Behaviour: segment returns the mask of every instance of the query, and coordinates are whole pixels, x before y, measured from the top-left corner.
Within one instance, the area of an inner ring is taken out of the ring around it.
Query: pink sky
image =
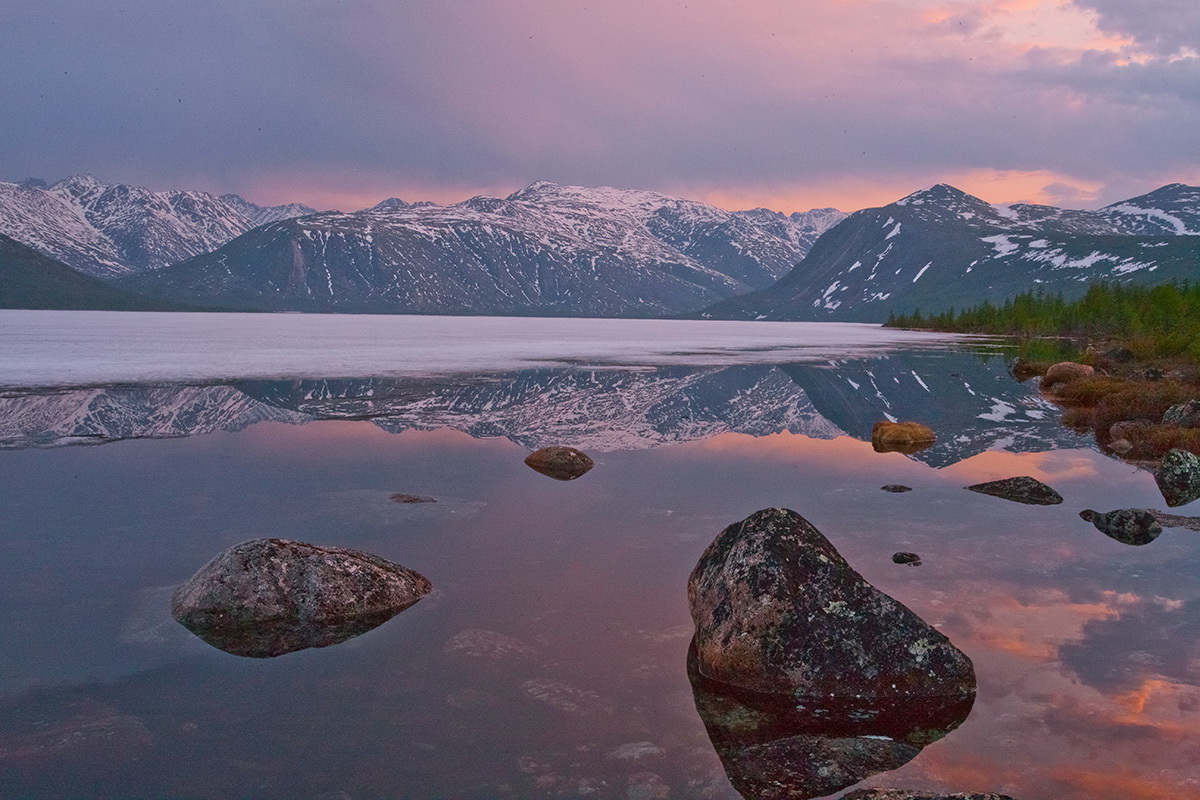
[[[0,144],[6,180],[92,172],[105,180],[242,193],[259,202],[298,201],[353,210],[389,196],[452,202],[478,194],[504,195],[536,180],[652,189],[734,207],[766,206],[789,211],[829,205],[849,209],[882,204],[935,182],[948,182],[993,202],[1034,201],[1089,208],[1174,182],[1200,182],[1200,6],[1181,0],[773,0],[658,2],[559,0],[451,0],[435,4],[365,0],[219,2],[203,9],[138,0],[102,4],[49,0],[44,6],[10,12],[0,32],[0,66],[10,78],[0,86],[0,103],[18,110]]]

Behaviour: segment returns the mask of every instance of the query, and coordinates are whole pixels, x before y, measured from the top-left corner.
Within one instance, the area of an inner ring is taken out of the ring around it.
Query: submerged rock
[[[397,493],[390,496],[391,501],[403,504],[436,503],[436,499],[432,497],[417,495],[402,493]]]
[[[428,580],[414,571],[374,555],[337,547],[324,547],[281,539],[257,539],[235,545],[215,557],[175,591],[170,607],[176,620],[209,644],[230,653],[250,657],[271,657],[307,648],[330,646],[371,630],[417,602],[432,589]]]
[[[1177,425],[1181,427],[1187,427],[1191,428],[1200,427],[1200,399],[1193,399],[1171,406],[1164,414],[1162,420],[1163,424]]]
[[[863,579],[816,528],[794,511],[768,508],[726,528],[705,551],[688,580],[689,605],[696,628],[695,640],[698,669],[706,678],[744,689],[796,697],[849,698],[956,695],[974,692],[974,671],[970,659],[913,612]]]
[[[967,718],[974,700],[973,694],[926,697],[919,696],[860,699],[815,698],[798,702],[794,697],[744,691],[707,679],[700,673],[694,642],[688,653],[688,672],[696,707],[726,773],[736,790],[748,799],[777,798],[800,800],[829,794],[878,773],[893,770],[912,760],[924,747],[948,734]]]
[[[1063,503],[1063,497],[1049,486],[1029,476],[1022,476],[971,485],[964,488],[969,490],[1025,504],[1038,505],[1054,505]]]
[[[540,449],[528,455],[524,460],[527,465],[536,471],[558,480],[566,481],[576,479],[592,469],[594,462],[588,455],[574,448],[557,446]]]
[[[1149,511],[1141,509],[1124,509],[1103,513],[1088,509],[1079,513],[1081,518],[1092,523],[1097,529],[1114,540],[1130,545],[1145,545],[1156,539],[1162,533],[1162,526]]]
[[[919,554],[908,552],[897,552],[892,557],[893,562],[897,564],[903,564],[915,566],[920,566],[922,562]]]
[[[872,431],[872,445],[875,452],[896,452],[911,454],[931,447],[936,442],[936,435],[932,429],[920,423],[914,422],[901,422],[881,421],[874,424]]]
[[[881,487],[881,490],[892,493],[903,493],[913,491],[912,487],[898,484],[889,484]]]
[[[1149,510],[1149,512],[1155,519],[1158,523],[1164,527],[1175,527],[1200,532],[1200,517],[1175,515],[1156,510]]]
[[[1188,451],[1180,449],[1172,449],[1163,458],[1155,474],[1155,480],[1167,504],[1172,507],[1184,505],[1200,498],[1200,458]]]

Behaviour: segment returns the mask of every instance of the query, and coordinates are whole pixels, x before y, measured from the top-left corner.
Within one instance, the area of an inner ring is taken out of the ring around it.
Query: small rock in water
[[[1164,457],[1155,473],[1155,480],[1167,504],[1172,507],[1184,505],[1200,498],[1200,458],[1188,451],[1180,449],[1172,449]]]
[[[418,573],[372,554],[335,547],[325,547],[280,539],[258,539],[236,544],[215,557],[175,591],[170,606],[175,619],[210,645],[239,656],[272,657],[307,648],[329,646],[369,631],[417,602],[432,590],[429,581]]]
[[[390,500],[399,503],[405,504],[428,503],[437,503],[436,499],[432,497],[417,495],[402,493],[397,493],[390,496]]]
[[[936,436],[933,430],[927,426],[916,422],[902,422],[879,421],[872,428],[872,445],[875,452],[899,452],[905,454],[911,454],[931,447],[936,442]]]
[[[1108,448],[1109,450],[1118,455],[1126,455],[1134,449],[1134,444],[1127,439],[1123,438],[1108,442]]]
[[[912,487],[898,484],[889,484],[881,487],[881,490],[892,493],[901,493],[913,491]]]
[[[969,490],[1025,504],[1038,505],[1053,505],[1063,503],[1063,498],[1052,488],[1030,476],[1022,476],[977,484],[965,487]]]
[[[1173,406],[1166,411],[1162,419],[1162,423],[1192,428],[1200,427],[1200,399],[1192,399]]]
[[[919,567],[922,563],[920,556],[918,554],[909,552],[897,552],[892,557],[893,562],[897,564],[905,564]]]
[[[794,511],[768,508],[726,528],[705,551],[688,580],[689,607],[696,626],[695,642],[698,670],[708,679],[758,692],[825,698],[973,694],[976,680],[970,659],[907,607],[874,588],[854,570],[818,530]]]
[[[525,463],[534,470],[558,480],[567,481],[578,478],[594,467],[594,461],[583,452],[571,447],[554,446],[540,449],[528,455],[525,459]]]
[[[1079,513],[1081,518],[1092,523],[1097,529],[1114,540],[1130,545],[1145,545],[1156,539],[1162,533],[1162,527],[1150,512],[1142,509],[1124,509],[1103,513],[1088,509]]]

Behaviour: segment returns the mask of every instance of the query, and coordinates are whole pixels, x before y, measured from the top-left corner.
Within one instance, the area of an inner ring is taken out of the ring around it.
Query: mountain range
[[[0,233],[80,273],[106,281],[158,308],[168,304],[243,310],[575,316],[692,316],[727,319],[882,321],[891,313],[932,312],[1006,299],[1033,287],[1076,297],[1093,281],[1157,283],[1200,279],[1200,188],[1176,184],[1090,212],[1027,204],[993,205],[942,183],[889,204],[852,213],[823,209],[787,215],[763,208],[736,212],[648,191],[536,183],[504,198],[480,196],[450,206],[390,198],[360,212],[319,212],[302,205],[258,206],[238,196],[179,191],[160,192],[78,176],[50,185],[37,181],[0,184]],[[9,291],[1,307],[139,307],[96,287],[93,301],[77,281],[68,301]],[[23,287],[42,269],[47,283],[62,284],[66,272],[22,257]],[[11,248],[0,256],[15,263]]]
[[[262,208],[236,195],[215,196],[197,191],[154,192],[144,188],[122,184],[108,185],[89,175],[79,175],[49,185],[39,180],[0,184],[0,232],[84,274],[100,278],[111,278],[144,270],[160,268],[212,250],[259,225],[284,218],[314,213],[314,209],[297,204]]]
[[[149,295],[247,308],[277,310],[579,316],[657,316],[687,312],[727,297],[771,285],[799,262],[822,232],[845,216],[832,208],[788,216],[763,209],[731,213],[706,204],[643,191],[565,186],[540,181],[505,198],[477,197],[450,206],[389,200],[358,213],[329,212],[264,225],[213,251],[168,268],[128,277],[122,285]]]
[[[768,289],[723,301],[702,312],[703,317],[727,319],[883,321],[890,312],[938,311],[980,304],[985,298],[996,303],[1036,287],[1071,298],[1082,294],[1092,281],[1152,283],[1200,279],[1200,188],[1176,184],[1093,211],[1074,211],[1039,205],[996,206],[942,183],[886,206],[856,211],[821,237],[797,268]]]

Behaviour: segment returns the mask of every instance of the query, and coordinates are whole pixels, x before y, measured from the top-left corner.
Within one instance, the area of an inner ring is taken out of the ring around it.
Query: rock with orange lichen
[[[931,447],[936,442],[936,435],[932,429],[920,423],[914,422],[900,422],[882,421],[876,423],[872,430],[872,445],[876,452],[900,452],[906,454],[917,452]]]

